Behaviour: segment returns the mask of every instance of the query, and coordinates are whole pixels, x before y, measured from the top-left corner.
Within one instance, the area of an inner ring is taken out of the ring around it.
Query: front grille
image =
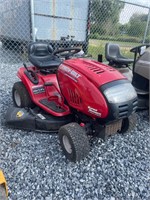
[[[138,103],[137,99],[133,101],[133,111],[136,111]]]
[[[126,104],[124,105],[120,105],[119,108],[119,118],[122,118],[127,117],[128,113],[128,105]]]
[[[137,105],[138,103],[136,98],[133,102],[132,101],[130,105],[130,103],[128,104],[119,105],[118,107],[119,111],[119,118],[123,118],[127,117],[132,113],[130,112],[135,112],[137,108]]]

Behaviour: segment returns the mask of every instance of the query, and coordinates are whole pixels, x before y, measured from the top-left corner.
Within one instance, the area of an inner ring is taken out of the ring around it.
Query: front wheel
[[[59,130],[59,136],[60,144],[65,155],[70,161],[74,162],[82,160],[82,159],[88,155],[90,148],[89,141],[87,136],[83,127],[76,123],[69,123],[69,124],[62,126]]]
[[[124,133],[128,131],[129,133],[133,128],[134,130],[134,128],[136,125],[137,120],[136,113],[133,114],[127,118],[123,119],[122,124],[121,130],[117,132],[121,133]]]
[[[16,82],[13,87],[12,90],[12,95],[13,101],[15,105],[16,106],[21,108],[24,107],[33,107],[34,105],[31,99],[27,90],[22,82]]]

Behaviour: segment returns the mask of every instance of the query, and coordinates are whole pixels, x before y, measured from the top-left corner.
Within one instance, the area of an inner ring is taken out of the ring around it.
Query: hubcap
[[[22,106],[21,105],[21,99],[19,94],[17,90],[15,90],[14,95],[15,102],[18,107]]]
[[[67,136],[65,134],[63,137],[63,144],[67,152],[70,154],[72,153],[72,148],[69,140]]]

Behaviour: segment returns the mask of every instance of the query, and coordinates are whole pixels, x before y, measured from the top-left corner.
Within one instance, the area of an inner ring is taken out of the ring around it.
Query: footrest
[[[43,99],[39,101],[40,103],[52,110],[56,112],[61,113],[65,112],[65,109],[61,108],[55,101],[48,101],[47,99]]]

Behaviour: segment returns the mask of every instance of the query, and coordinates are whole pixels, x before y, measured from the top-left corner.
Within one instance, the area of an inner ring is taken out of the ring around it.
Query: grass
[[[89,41],[88,53],[92,55],[93,58],[97,60],[98,54],[102,54],[103,56],[103,60],[106,61],[105,58],[105,44],[109,42],[110,41],[105,40],[101,40],[91,39]],[[121,50],[122,55],[129,58],[133,58],[134,54],[130,52],[130,49],[134,47],[139,45],[139,43],[123,42],[118,41],[114,41],[111,43],[115,43],[119,45]]]

